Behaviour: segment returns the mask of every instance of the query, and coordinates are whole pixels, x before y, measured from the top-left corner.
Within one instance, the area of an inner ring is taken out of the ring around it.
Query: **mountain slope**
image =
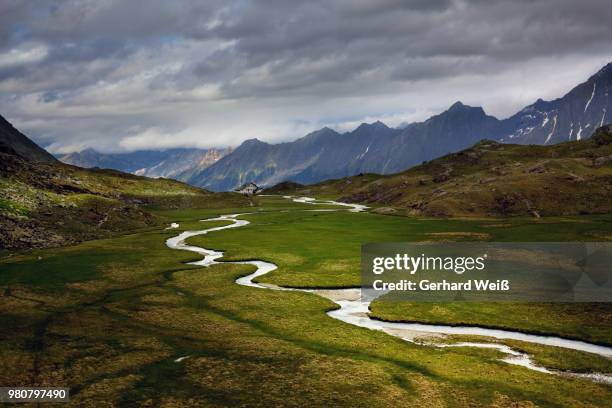
[[[106,237],[119,232],[157,225],[167,222],[152,210],[158,209],[181,208],[215,208],[236,207],[249,203],[245,198],[237,194],[223,194],[213,193],[172,180],[141,177],[112,170],[88,170],[58,162],[40,148],[24,151],[23,146],[29,146],[31,142],[20,132],[16,145],[6,144],[0,153],[0,250],[39,247],[48,247],[66,245],[89,239]]]
[[[285,189],[284,193],[336,197],[343,201],[390,207],[376,210],[381,212],[429,216],[494,216],[527,215],[540,216],[612,213],[612,124],[597,130],[590,140],[566,142],[551,146],[501,144],[495,141],[485,140],[468,149],[433,160],[400,173],[386,176],[368,174],[324,182],[316,185],[299,187],[291,191]]]
[[[172,149],[157,151],[138,151],[127,153],[104,154],[92,149],[88,149],[59,156],[62,162],[86,168],[108,168],[150,177],[156,177],[173,178],[181,180],[194,172],[203,170],[231,151],[231,149]]]
[[[183,181],[190,176],[192,172],[200,171],[205,169],[216,162],[224,156],[232,151],[231,147],[224,149],[175,149],[169,153],[167,157],[157,163],[134,171],[134,174],[150,177],[158,177],[171,178]]]
[[[340,134],[328,128],[321,129],[293,142],[273,145],[254,139],[245,142],[233,152],[205,170],[185,180],[192,185],[204,186],[214,191],[230,190],[244,182],[251,181],[261,185],[268,186],[287,180],[305,184],[366,172],[387,173],[398,171],[432,158],[466,147],[496,132],[499,120],[485,114],[482,108],[473,108],[457,102],[448,110],[421,123],[415,123],[402,129],[393,129],[380,122],[362,125],[350,132]]]
[[[485,138],[508,143],[531,144],[551,144],[569,140],[579,140],[589,137],[593,130],[608,120],[608,111],[612,110],[612,97],[609,91],[612,86],[612,64],[608,64],[584,83],[577,86],[563,97],[549,102],[539,100],[511,117],[503,120],[487,115],[481,107],[470,107],[458,102],[453,105],[446,111],[423,122],[410,124],[398,129],[392,129],[379,122],[371,124],[363,124],[353,131],[341,135],[327,128],[319,130],[293,142],[272,145],[256,140],[246,141],[232,153],[203,171],[195,172],[183,179],[191,184],[201,186],[215,191],[230,190],[245,182],[251,181],[268,187],[282,181],[292,181],[300,183],[313,183],[327,179],[368,172],[387,174],[400,171],[425,161],[468,147]]]
[[[378,157],[365,156],[363,160],[372,163],[364,169],[370,172],[387,174],[403,170],[427,160],[467,147],[482,139],[497,134],[499,122],[496,118],[486,115],[482,108],[467,106],[458,101],[446,111],[423,122],[410,125],[384,144],[384,149]]]
[[[65,163],[85,168],[100,168],[113,169],[125,172],[133,173],[139,169],[153,165],[163,160],[167,155],[159,151],[143,151],[121,154],[105,154],[90,148],[78,152],[74,152],[59,156],[59,160]]]
[[[334,170],[329,172],[324,166],[318,167],[317,163],[324,163],[328,151],[332,150],[336,151],[344,145],[341,140],[343,136],[327,127],[293,142],[273,145],[262,142],[256,139],[247,140],[231,153],[203,171],[197,173],[185,181],[193,185],[205,185],[213,191],[231,190],[248,181],[263,185],[275,184],[286,179],[298,180],[311,179],[307,174],[335,174]]]
[[[551,101],[539,100],[501,123],[506,132],[499,138],[504,142],[530,144],[552,144],[570,140],[579,140],[587,138],[597,128],[612,121],[612,73],[612,62],[603,68],[585,82],[577,86],[561,98]]]
[[[55,158],[16,129],[5,118],[0,115],[0,152],[4,153],[17,155],[28,160],[40,162],[54,162]]]

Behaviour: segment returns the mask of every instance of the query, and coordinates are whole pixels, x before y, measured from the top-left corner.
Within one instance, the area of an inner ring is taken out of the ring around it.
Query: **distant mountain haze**
[[[182,180],[190,177],[193,172],[201,171],[209,166],[231,151],[231,148],[219,149],[188,149],[181,148],[158,151],[137,151],[129,153],[122,153],[108,154],[97,152],[94,148],[58,156],[62,162],[86,168],[109,168],[144,176],[157,178],[161,177]]]
[[[501,120],[486,114],[481,107],[471,107],[458,102],[454,104],[446,111],[423,122],[409,124],[398,128],[390,128],[380,122],[361,125],[353,131],[341,134],[327,128],[313,132],[302,138],[289,143],[269,144],[255,139],[247,140],[234,151],[200,172],[195,172],[184,181],[216,191],[230,190],[246,182],[253,182],[263,186],[271,186],[282,181],[291,181],[306,184],[368,172],[387,174],[398,172],[420,163],[466,148],[483,139],[522,144],[552,144],[564,141],[588,138],[594,129],[610,121],[612,77],[612,62],[586,81],[573,89],[561,98],[551,101],[538,100],[507,119]]]
[[[230,191],[247,182],[253,182],[261,186],[271,186],[283,181],[290,181],[306,184],[363,173],[389,174],[399,172],[426,161],[466,148],[483,139],[488,139],[507,143],[548,145],[570,140],[581,140],[589,137],[595,129],[611,121],[612,99],[612,62],[562,97],[551,101],[538,100],[507,119],[500,120],[485,113],[481,107],[472,107],[459,102],[454,103],[449,109],[422,122],[407,124],[392,129],[381,122],[362,124],[351,132],[340,133],[326,127],[291,142],[271,144],[255,139],[248,139],[235,149],[172,149],[161,151],[138,151],[130,153],[104,154],[91,149],[59,156],[61,161],[83,167],[110,168],[145,176],[172,178],[215,191]],[[38,158],[49,156],[39,152]]]

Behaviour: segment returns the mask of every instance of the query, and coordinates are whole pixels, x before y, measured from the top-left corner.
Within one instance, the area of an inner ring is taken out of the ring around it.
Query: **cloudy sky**
[[[206,147],[232,145],[253,137],[272,142],[294,139],[325,125],[344,130],[378,119],[392,126],[423,119],[446,108],[456,100],[483,107],[489,113],[503,118],[539,98],[549,99],[559,97],[612,60],[612,8],[609,0],[406,0],[313,0],[296,3],[284,0],[256,1],[113,1],[109,0],[57,1],[0,0],[0,113],[33,138],[56,153],[93,147],[106,152],[180,146]]]

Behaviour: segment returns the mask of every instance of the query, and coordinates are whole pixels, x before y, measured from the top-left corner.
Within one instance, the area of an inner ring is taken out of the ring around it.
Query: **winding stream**
[[[439,348],[456,347],[473,347],[495,349],[506,355],[501,361],[544,373],[583,378],[612,384],[612,375],[594,373],[587,374],[555,371],[536,365],[528,355],[503,344],[489,343],[467,342],[450,344],[422,343],[421,339],[428,337],[442,337],[446,335],[472,335],[485,336],[503,340],[516,340],[549,346],[553,346],[597,354],[606,358],[612,358],[612,348],[576,340],[572,340],[554,336],[546,336],[529,334],[507,330],[491,329],[469,326],[452,326],[411,323],[388,322],[369,318],[369,306],[371,302],[362,300],[359,288],[321,290],[317,289],[297,289],[257,283],[252,280],[278,268],[276,264],[260,260],[238,261],[217,261],[224,256],[224,252],[189,245],[185,242],[188,238],[216,231],[247,226],[249,221],[237,218],[243,214],[229,214],[207,219],[201,221],[232,221],[228,225],[195,231],[186,231],[166,240],[167,246],[173,249],[186,250],[202,255],[203,259],[189,264],[207,267],[222,263],[254,265],[257,269],[253,273],[237,279],[236,284],[256,288],[273,290],[294,291],[313,293],[331,300],[340,307],[327,313],[332,318],[357,326],[381,331],[404,340]],[[307,197],[283,196],[296,202],[311,204],[331,204],[349,207],[348,211],[355,212],[363,211],[368,207],[357,204],[340,203],[333,201],[320,201]],[[173,228],[178,228],[177,224],[173,223]],[[177,362],[187,357],[181,357]]]

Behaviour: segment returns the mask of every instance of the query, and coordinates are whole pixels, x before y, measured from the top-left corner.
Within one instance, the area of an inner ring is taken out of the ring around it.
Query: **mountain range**
[[[449,109],[422,122],[405,124],[398,128],[391,128],[380,122],[362,124],[351,132],[341,133],[326,127],[291,142],[271,144],[255,139],[248,139],[235,149],[174,149],[163,151],[140,151],[122,154],[101,154],[90,149],[59,157],[62,161],[84,167],[105,167],[147,176],[173,178],[214,191],[229,191],[247,182],[254,182],[261,186],[271,186],[285,180],[307,184],[364,173],[392,174],[435,158],[466,148],[483,139],[488,139],[504,143],[549,145],[565,141],[587,139],[594,129],[610,121],[612,105],[612,62],[562,97],[551,101],[538,100],[508,118],[502,120],[486,114],[482,107],[472,107],[459,102],[454,103]]]
[[[231,148],[219,149],[190,149],[182,148],[163,150],[146,150],[127,153],[102,153],[90,148],[78,152],[74,152],[57,156],[62,162],[86,168],[108,168],[143,176],[158,178],[171,178],[183,181],[188,178],[195,172],[201,171],[213,164],[232,150]]]
[[[440,156],[466,148],[483,139],[520,144],[555,144],[563,141],[587,138],[594,130],[609,120],[608,113],[612,108],[612,97],[609,91],[612,86],[612,62],[583,83],[577,86],[561,98],[551,101],[538,100],[507,119],[501,120],[486,114],[482,108],[468,106],[456,101],[449,109],[422,122],[409,124],[400,128],[391,128],[380,122],[361,125],[353,131],[341,134],[329,128],[323,128],[293,142],[277,144],[269,144],[255,139],[247,140],[232,152],[211,166],[184,180],[189,183],[216,191],[229,190],[247,181],[251,181],[264,186],[270,186],[282,181],[291,181],[306,184],[363,173],[392,174]]]
[[[343,202],[362,203],[373,207],[372,212],[393,215],[403,215],[435,217],[467,217],[548,216],[592,214],[610,214],[612,208],[612,125],[606,125],[597,129],[593,134],[578,141],[574,140],[546,146],[502,143],[490,140],[482,140],[471,147],[427,162],[404,171],[390,175],[364,174],[332,180],[306,186],[285,181],[264,191],[268,194],[301,195],[323,197],[334,197]]]

